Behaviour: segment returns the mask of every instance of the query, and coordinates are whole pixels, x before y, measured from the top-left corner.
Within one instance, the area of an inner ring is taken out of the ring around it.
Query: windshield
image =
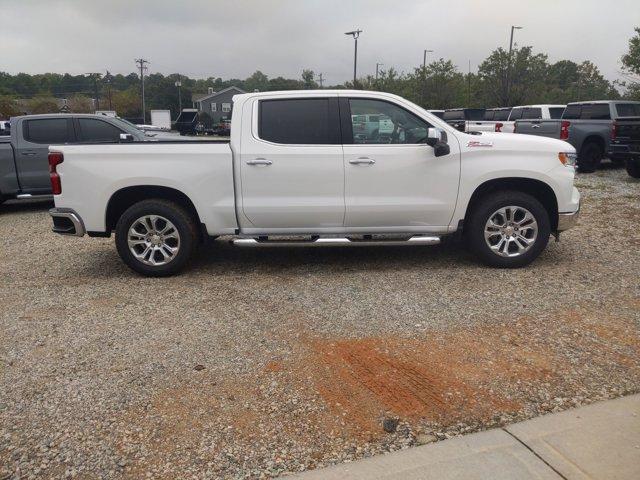
[[[127,128],[132,129],[133,129],[139,132],[144,133],[143,131],[134,124],[120,117],[112,117],[112,120],[117,123],[119,123]]]

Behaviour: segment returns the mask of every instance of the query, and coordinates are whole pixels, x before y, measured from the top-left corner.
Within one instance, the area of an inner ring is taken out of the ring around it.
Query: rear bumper
[[[557,231],[559,232],[567,230],[573,227],[577,224],[580,214],[580,208],[582,204],[578,203],[578,208],[575,212],[565,213],[559,213],[558,218],[558,224]]]
[[[82,220],[78,214],[73,209],[63,208],[53,208],[49,210],[50,217],[52,217],[53,225],[52,231],[62,235],[68,235],[81,237],[85,235],[86,231]]]
[[[629,144],[617,144],[611,143],[607,151],[607,156],[610,158],[617,158],[621,159],[632,158],[640,156],[640,146],[637,142],[633,142]]]

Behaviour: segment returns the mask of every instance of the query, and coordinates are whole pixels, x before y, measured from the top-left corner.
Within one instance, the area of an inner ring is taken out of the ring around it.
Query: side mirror
[[[134,138],[132,134],[124,133],[120,133],[119,138],[121,143],[128,142],[133,142],[134,140]]]
[[[440,129],[432,127],[428,129],[426,143],[434,149],[434,155],[437,157],[447,155],[450,153],[450,148],[445,139],[445,133]]]

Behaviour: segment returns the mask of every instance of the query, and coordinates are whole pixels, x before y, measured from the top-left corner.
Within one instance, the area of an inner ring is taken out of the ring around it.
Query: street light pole
[[[376,82],[377,82],[379,74],[379,67],[385,65],[381,63],[376,63],[376,77],[375,75]]]
[[[358,29],[349,32],[345,32],[345,35],[350,35],[354,38],[355,42],[354,49],[354,63],[353,84],[354,88],[355,88],[357,80],[357,52],[358,38],[362,30]]]
[[[510,100],[510,92],[511,72],[512,56],[513,42],[514,30],[518,29],[522,29],[524,27],[516,26],[511,25],[510,39],[508,59],[507,73],[506,84],[506,101],[507,105],[504,106],[509,106]]]

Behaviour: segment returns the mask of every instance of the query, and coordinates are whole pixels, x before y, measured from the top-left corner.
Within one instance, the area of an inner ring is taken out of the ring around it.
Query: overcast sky
[[[135,70],[134,58],[143,57],[150,60],[150,72],[172,73],[178,72],[194,77],[244,78],[259,69],[269,76],[299,77],[305,67],[324,74],[327,84],[341,83],[352,77],[353,41],[343,33],[358,27],[363,30],[358,46],[358,75],[374,73],[376,61],[408,72],[422,61],[423,49],[435,50],[427,58],[451,58],[465,73],[470,59],[473,70],[497,46],[508,48],[510,25],[524,26],[514,35],[517,45],[532,45],[535,51],[547,53],[551,62],[568,58],[577,62],[589,59],[596,63],[606,77],[612,80],[619,78],[620,60],[635,26],[640,26],[640,0],[510,0],[506,1],[348,0],[208,0],[95,0],[0,0],[0,71],[38,73],[48,72],[73,73],[97,72],[128,73]]]

